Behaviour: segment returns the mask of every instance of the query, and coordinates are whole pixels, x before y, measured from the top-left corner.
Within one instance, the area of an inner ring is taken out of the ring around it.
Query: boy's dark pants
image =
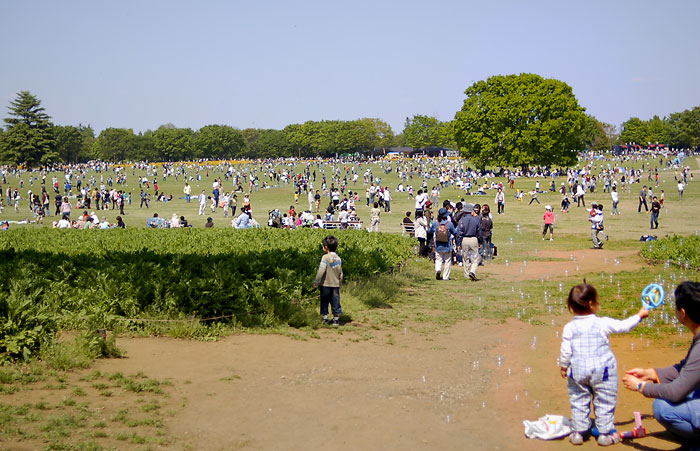
[[[320,286],[320,312],[322,316],[328,315],[328,308],[329,304],[330,304],[333,315],[337,317],[341,315],[342,311],[340,301],[340,295],[338,287],[330,287]]]

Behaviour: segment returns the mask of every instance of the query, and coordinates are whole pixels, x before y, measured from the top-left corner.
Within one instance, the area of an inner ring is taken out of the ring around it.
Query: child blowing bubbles
[[[343,278],[342,265],[342,261],[335,252],[338,245],[338,240],[332,234],[323,239],[322,243],[325,254],[322,258],[313,284],[314,287],[320,287],[320,311],[323,323],[328,325],[328,305],[331,305],[333,315],[332,326],[339,326],[339,318],[342,313],[339,290]]]
[[[567,302],[568,308],[575,316],[563,329],[560,358],[561,375],[567,379],[574,431],[570,436],[571,443],[577,445],[582,444],[591,427],[590,418],[590,408],[591,398],[595,409],[596,425],[599,433],[598,444],[603,446],[612,445],[621,439],[614,427],[614,411],[616,406],[618,385],[617,374],[617,362],[610,348],[608,336],[612,333],[623,333],[628,332],[638,325],[640,321],[648,316],[648,312],[643,306],[637,314],[624,320],[595,316],[601,309],[596,289],[585,282],[571,288]]]

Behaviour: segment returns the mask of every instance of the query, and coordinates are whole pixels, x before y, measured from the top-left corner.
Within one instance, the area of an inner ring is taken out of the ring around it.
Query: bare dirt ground
[[[161,338],[120,338],[119,345],[127,351],[127,358],[98,361],[94,367],[102,372],[145,373],[148,377],[173,381],[166,407],[172,413],[165,418],[169,439],[168,448],[214,450],[247,449],[302,449],[441,450],[464,449],[488,450],[571,449],[567,440],[546,442],[524,438],[522,422],[548,413],[570,415],[565,381],[560,377],[556,362],[560,346],[559,333],[568,316],[559,316],[555,325],[535,326],[514,319],[506,322],[464,321],[432,336],[412,332],[410,327],[403,330],[373,331],[373,337],[361,341],[347,329],[356,325],[319,331],[320,338],[297,339],[274,335],[237,335],[212,343]],[[638,269],[623,255],[591,250],[575,252],[575,262],[568,253],[540,253],[542,257],[565,260],[530,262],[523,273],[488,266],[488,272],[505,277],[535,279],[578,269],[581,273],[600,270],[600,259],[609,259],[608,272]],[[663,365],[678,362],[687,349],[621,335],[612,341],[621,371],[637,366]],[[626,445],[641,449],[677,449],[651,416],[651,401],[624,389],[621,384],[616,420],[620,430],[633,429],[633,411],[642,411],[650,436]],[[589,449],[598,446],[590,440],[582,448]],[[31,449],[26,442],[15,448]],[[120,441],[118,447],[133,446]],[[97,395],[93,401],[98,404],[102,401]]]
[[[611,251],[603,249],[587,249],[575,251],[542,251],[530,254],[537,260],[529,260],[525,266],[522,261],[510,261],[508,265],[493,265],[484,267],[483,273],[496,275],[500,278],[514,281],[562,278],[579,274],[583,275],[600,271],[608,273],[615,273],[623,271],[634,271],[640,269],[644,263],[639,259],[637,251]]]

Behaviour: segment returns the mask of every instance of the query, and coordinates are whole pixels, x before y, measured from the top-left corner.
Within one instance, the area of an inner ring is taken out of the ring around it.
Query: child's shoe
[[[335,316],[332,320],[331,325],[334,326],[339,326],[339,318],[335,318]]]
[[[582,445],[583,443],[583,437],[581,433],[577,432],[573,432],[569,435],[569,439],[572,445]]]
[[[599,435],[597,441],[600,446],[607,446],[615,444],[619,442],[620,440],[620,435],[616,432],[612,432],[608,434],[603,434]]]

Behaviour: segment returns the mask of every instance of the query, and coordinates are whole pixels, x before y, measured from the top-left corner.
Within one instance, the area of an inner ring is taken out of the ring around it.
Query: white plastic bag
[[[531,439],[536,439],[550,440],[568,436],[572,431],[572,425],[570,420],[560,415],[552,415],[548,414],[535,421],[524,420],[523,422],[525,435]]]

